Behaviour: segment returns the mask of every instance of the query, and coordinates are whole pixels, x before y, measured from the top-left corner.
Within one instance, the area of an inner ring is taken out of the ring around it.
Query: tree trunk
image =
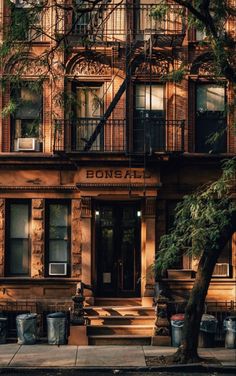
[[[185,311],[185,319],[183,331],[183,340],[181,345],[173,357],[174,362],[181,363],[193,363],[199,361],[199,358],[197,350],[198,346],[198,338],[201,319],[204,309],[205,300],[208,290],[214,268],[221,251],[232,236],[235,230],[236,216],[233,215],[231,224],[222,234],[218,244],[219,248],[215,249],[216,248],[205,249],[200,259],[196,276]]]

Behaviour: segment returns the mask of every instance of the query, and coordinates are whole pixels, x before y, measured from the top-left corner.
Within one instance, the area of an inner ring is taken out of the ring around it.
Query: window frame
[[[194,95],[194,152],[196,153],[200,153],[209,154],[214,146],[213,144],[209,146],[209,151],[203,151],[199,150],[202,149],[202,145],[198,143],[197,142],[198,137],[197,136],[198,129],[197,124],[198,117],[197,100],[197,90],[199,86],[207,86],[212,85],[221,86],[213,81],[213,80],[202,79],[200,80],[193,81],[195,82]],[[226,123],[226,128],[225,143],[226,143],[224,151],[213,151],[213,154],[224,154],[228,152],[228,118],[227,113],[224,118]],[[224,103],[225,109],[227,106],[227,83],[226,81],[222,81],[222,87],[224,87]],[[208,112],[221,112],[223,113],[225,111],[204,111],[205,113]],[[204,148],[207,149],[207,146]]]
[[[72,269],[71,264],[71,251],[72,247],[71,242],[71,200],[61,199],[55,200],[57,199],[52,199],[50,200],[46,200],[45,205],[45,277],[52,278],[70,278]],[[50,205],[54,205],[63,205],[67,206],[68,210],[68,215],[67,238],[67,273],[66,275],[49,275],[49,264],[52,263],[63,263],[66,261],[50,261],[49,247],[50,239],[49,233],[50,229]]]
[[[32,209],[31,201],[26,199],[13,199],[6,202],[6,223],[8,224],[5,228],[6,243],[5,250],[5,273],[7,277],[30,277],[31,275],[31,262],[32,254],[31,256],[32,246],[31,242],[32,224],[32,217],[31,213]],[[9,270],[11,270],[10,260],[11,240],[12,238],[10,237],[11,227],[11,223],[10,206],[13,204],[18,204],[27,205],[28,207],[28,218],[29,222],[28,233],[28,272],[26,273],[13,273]]]
[[[17,42],[20,43],[28,43],[30,42],[35,43],[42,42],[43,40],[43,36],[44,32],[43,29],[44,27],[43,12],[40,12],[34,15],[37,16],[38,18],[37,22],[35,17],[34,24],[26,26],[25,30],[21,30],[22,34],[24,32],[25,34],[19,37],[19,40],[17,37]],[[12,26],[14,21],[13,21],[16,16],[17,12],[23,12],[27,14],[27,18],[31,17],[30,16],[30,10],[32,7],[28,4],[13,4],[12,2],[11,7],[11,24]],[[38,27],[41,28],[42,32],[38,33],[37,30]]]
[[[25,115],[21,117],[17,114],[17,109],[10,117],[11,141],[11,151],[17,151],[15,143],[18,138],[35,138],[39,143],[39,150],[35,150],[36,152],[41,150],[43,147],[42,143],[43,137],[43,129],[44,107],[44,95],[43,97],[44,87],[42,83],[39,94],[38,92],[37,95],[41,94],[40,95],[40,105],[38,113],[39,117],[28,117],[25,113]],[[19,133],[21,128],[21,123],[26,121],[34,123],[38,118],[38,136],[33,135],[31,136],[25,137],[20,134],[17,137],[17,128],[19,128]],[[15,87],[13,85],[10,89],[10,96],[16,103],[20,103],[22,96],[21,89],[29,85],[35,81],[28,79],[23,79],[19,86]]]

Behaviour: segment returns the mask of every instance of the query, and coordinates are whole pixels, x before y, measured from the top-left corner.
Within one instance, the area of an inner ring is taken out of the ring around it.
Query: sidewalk
[[[0,346],[0,368],[37,367],[45,368],[50,367],[62,368],[66,367],[77,368],[90,368],[95,367],[100,368],[107,368],[120,367],[150,369],[147,365],[145,358],[149,357],[170,355],[177,350],[172,347],[133,346],[72,346],[66,345],[60,346],[41,344],[29,345],[5,344]],[[214,348],[206,349],[199,349],[199,355],[206,359],[205,366],[207,367],[209,358],[209,367],[229,368],[236,367],[236,349]]]

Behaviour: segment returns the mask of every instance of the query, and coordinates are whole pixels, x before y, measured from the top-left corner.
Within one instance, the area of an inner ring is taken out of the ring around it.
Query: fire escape
[[[180,7],[167,2],[169,7],[163,21],[155,20],[155,5],[147,4],[137,6],[128,4],[124,1],[115,4],[108,0],[103,2],[74,25],[74,36],[91,41],[91,46],[103,46],[104,50],[112,48],[113,56],[112,60],[114,65],[119,67],[109,84],[108,88],[103,95],[102,102],[107,94],[108,89],[112,87],[117,77],[124,77],[119,87],[101,117],[96,119],[88,118],[81,119],[75,124],[70,120],[56,120],[54,130],[54,152],[74,152],[78,153],[99,152],[145,153],[150,154],[154,152],[182,152],[184,147],[184,120],[157,118],[147,118],[139,119],[140,128],[136,129],[130,124],[130,109],[126,98],[126,119],[113,119],[112,115],[122,96],[129,88],[136,78],[133,68],[141,56],[151,67],[153,59],[153,51],[157,49],[181,47],[185,34],[185,16]],[[71,139],[79,139],[79,146],[72,142],[66,148],[65,128],[68,123],[72,130]],[[107,127],[112,134],[113,145],[106,146],[106,141],[99,141],[105,137]],[[152,81],[152,74],[146,76],[145,83],[147,88],[151,87]],[[136,148],[133,141],[128,138],[135,138],[134,131],[142,145]],[[78,130],[82,127],[87,127],[88,131],[85,138],[80,135]],[[125,26],[127,19],[127,13],[131,20],[132,28],[130,32]],[[118,49],[123,49],[123,63],[119,61]],[[130,129],[133,129],[133,135],[130,136]],[[124,16],[124,22],[119,21]],[[138,120],[133,117],[132,122]]]

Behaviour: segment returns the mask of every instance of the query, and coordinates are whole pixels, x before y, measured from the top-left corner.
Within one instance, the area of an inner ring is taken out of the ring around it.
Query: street
[[[164,372],[148,371],[140,372],[129,370],[131,371],[123,370],[105,370],[97,369],[90,370],[68,369],[58,370],[54,369],[50,370],[26,369],[20,369],[14,370],[0,369],[0,375],[9,376],[70,376],[115,376],[113,375],[120,376],[204,376],[226,376],[230,374],[234,374],[233,371],[229,373],[229,370],[227,373],[223,371],[221,372],[217,372],[213,371],[209,372],[184,372],[180,370],[179,372]]]

